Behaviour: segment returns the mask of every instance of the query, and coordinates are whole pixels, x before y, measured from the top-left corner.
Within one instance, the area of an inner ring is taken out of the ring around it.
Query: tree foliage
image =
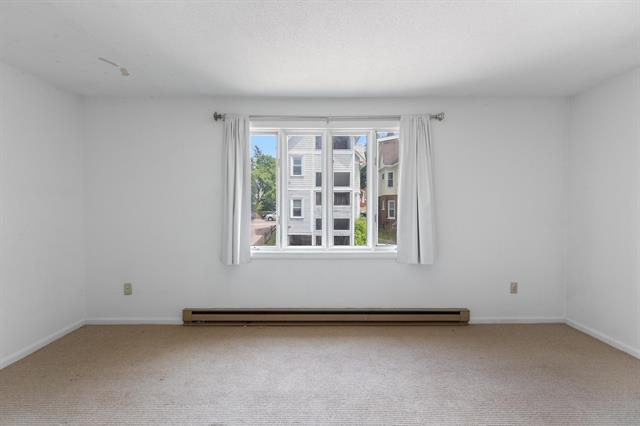
[[[276,159],[272,156],[263,153],[258,146],[254,146],[254,154],[251,160],[252,211],[259,212],[275,211],[276,205]]]
[[[366,218],[360,217],[355,221],[354,228],[354,238],[356,246],[365,246],[367,243],[367,227]]]

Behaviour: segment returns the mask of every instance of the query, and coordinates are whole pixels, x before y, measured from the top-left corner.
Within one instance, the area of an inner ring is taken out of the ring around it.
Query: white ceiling
[[[5,1],[0,3],[0,61],[16,66],[74,92],[87,95],[240,95],[263,96],[338,96],[495,95],[571,95],[603,79],[640,65],[640,1],[381,1],[262,1],[117,1],[104,2],[48,1]],[[131,76],[121,77],[119,69],[96,58],[103,57],[127,68]]]

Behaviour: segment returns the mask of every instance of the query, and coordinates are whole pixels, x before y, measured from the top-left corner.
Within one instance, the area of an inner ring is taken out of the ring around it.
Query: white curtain
[[[397,243],[398,247],[398,261],[402,263],[419,264],[433,264],[435,252],[434,243],[434,205],[432,175],[431,142],[430,131],[430,119],[428,115],[410,115],[401,117],[400,139],[400,174],[399,179]]]
[[[246,263],[250,260],[251,192],[251,183],[249,133],[250,124],[247,116],[226,114],[224,124],[224,142],[222,201],[223,206],[222,225],[222,250],[221,259],[224,264],[235,265]]]

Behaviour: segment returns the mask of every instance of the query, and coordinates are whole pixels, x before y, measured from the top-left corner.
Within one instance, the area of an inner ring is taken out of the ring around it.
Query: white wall
[[[100,98],[86,101],[87,231],[87,300],[88,318],[136,318],[177,320],[183,307],[429,307],[468,306],[474,319],[563,319],[565,314],[566,180],[568,137],[568,109],[565,99],[431,99],[273,100],[211,98],[155,99]],[[439,256],[434,267],[400,265],[391,260],[257,260],[244,267],[225,267],[219,262],[221,124],[211,122],[212,111],[264,114],[370,114],[446,111],[447,120],[433,125]],[[122,282],[133,281],[134,296],[122,296]],[[509,281],[520,281],[520,295],[509,295]]]
[[[586,331],[640,356],[640,129],[640,70],[635,70],[603,84],[574,98],[571,103],[570,132],[570,219],[567,297],[567,315],[569,320]]]
[[[25,354],[75,325],[85,317],[84,268],[84,234],[82,117],[80,100],[20,71],[0,63],[0,368]]]

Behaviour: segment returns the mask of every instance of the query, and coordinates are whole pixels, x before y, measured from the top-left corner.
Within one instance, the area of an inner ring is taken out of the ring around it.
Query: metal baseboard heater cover
[[[188,308],[183,310],[183,324],[188,325],[244,324],[258,323],[263,324],[294,324],[317,323],[356,324],[360,323],[413,324],[465,324],[469,322],[470,314],[469,310],[465,308],[411,309],[196,309]]]

